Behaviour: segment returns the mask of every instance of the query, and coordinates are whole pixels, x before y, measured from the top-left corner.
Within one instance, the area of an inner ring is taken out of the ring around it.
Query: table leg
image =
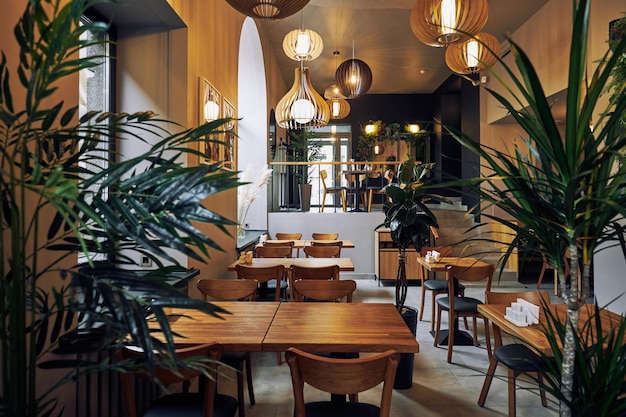
[[[459,322],[458,317],[454,323],[453,329],[454,333],[454,345],[459,346],[469,346],[474,345],[473,338],[467,332],[459,330]],[[440,336],[437,342],[438,345],[448,345],[448,339],[449,329],[440,330]],[[429,333],[434,337],[436,332],[433,330]]]

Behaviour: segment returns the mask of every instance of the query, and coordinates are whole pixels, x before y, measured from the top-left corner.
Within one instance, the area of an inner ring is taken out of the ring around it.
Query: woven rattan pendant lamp
[[[473,36],[480,32],[487,22],[489,9],[487,0],[418,0],[413,7],[410,18],[410,25],[415,36],[424,44],[435,47],[441,47],[466,40],[469,35]]]
[[[474,74],[494,65],[500,52],[500,44],[496,37],[488,33],[482,32],[474,37],[458,44],[453,44],[448,47],[445,54],[446,63],[450,69],[456,73],[463,74]]]
[[[350,112],[350,105],[348,101],[344,99],[340,98],[333,98],[331,99],[325,100],[329,107],[330,111],[330,119],[342,119],[348,116]]]
[[[316,92],[312,86],[309,75],[309,68],[303,67],[302,60],[300,67],[296,68],[295,73],[294,83],[292,87],[287,93],[278,103],[275,110],[277,123],[280,127],[288,129],[301,129],[307,127],[322,127],[328,124],[330,117],[330,110],[328,105],[320,95]]]
[[[304,8],[308,4],[310,0],[226,0],[233,8],[246,15],[254,18],[271,20],[274,19],[281,19],[292,15]]]
[[[320,35],[316,32],[312,30],[303,28],[290,31],[283,39],[283,49],[286,55],[291,59],[298,61],[308,61],[313,60],[320,56],[323,49],[323,41]]]

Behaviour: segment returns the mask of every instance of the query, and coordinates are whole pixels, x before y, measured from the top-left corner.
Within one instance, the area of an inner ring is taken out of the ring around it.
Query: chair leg
[[[537,373],[537,381],[539,385],[541,403],[543,407],[547,407],[548,406],[547,401],[545,390],[543,388],[543,379],[541,375],[541,373]]]
[[[482,407],[484,406],[491,384],[493,380],[494,376],[498,363],[497,359],[494,357],[490,357],[490,363],[488,369],[481,391],[478,402],[478,405]]]
[[[282,363],[282,354],[281,352],[277,352],[277,363],[278,365],[282,365],[283,361]]]
[[[433,344],[434,347],[437,347],[440,334],[441,313],[441,308],[437,308],[437,325],[434,339]],[[434,296],[434,291],[433,293],[433,298]]]
[[[251,359],[251,355],[250,353],[248,357],[246,360],[246,374],[248,390],[249,399],[251,404],[253,405],[256,403],[254,393],[253,385],[252,372]]]
[[[489,324],[488,320],[484,317],[484,325],[485,341],[488,354],[488,357],[491,361],[492,355],[492,351],[490,335]]]
[[[507,380],[508,386],[508,417],[516,417],[516,398],[515,389],[516,379],[517,373],[513,370],[509,368],[508,371],[508,376]]]
[[[367,211],[370,212],[371,212],[372,203],[373,197],[373,191],[371,190],[368,191],[367,202]]]
[[[425,303],[425,294],[426,292],[424,284],[425,280],[423,276],[422,278],[421,285],[421,297],[420,306],[419,317],[419,321],[423,321],[423,315]]]
[[[341,195],[342,209],[345,213],[347,210],[347,200],[346,195],[342,190]]]
[[[238,410],[238,417],[245,417],[245,405],[243,379],[244,366],[243,362],[240,362],[237,371],[237,388]]]
[[[435,311],[436,297],[439,293],[435,291],[432,291],[431,310],[431,331],[434,330],[435,322],[434,318],[435,316]],[[439,322],[441,316],[440,312],[437,316],[437,322]]]
[[[321,212],[324,212],[325,204],[325,200],[327,193],[325,192],[324,191],[321,203]]]
[[[447,312],[449,312],[449,321],[448,328],[449,326],[448,337],[448,352],[447,363],[451,363],[453,347],[454,345],[454,322],[457,318],[455,312],[454,313],[451,309]]]
[[[473,342],[475,347],[478,347],[479,345],[478,340],[477,325],[477,321],[476,316],[473,316],[472,318],[472,322],[473,330],[472,328],[473,336]]]

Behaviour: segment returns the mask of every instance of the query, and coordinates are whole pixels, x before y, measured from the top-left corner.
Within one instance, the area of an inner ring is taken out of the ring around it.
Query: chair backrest
[[[286,245],[276,245],[278,246],[270,245],[264,245],[255,247],[255,251],[259,257],[268,258],[289,258],[293,257],[293,247]]]
[[[326,182],[327,175],[328,177],[326,170],[322,169],[321,171],[320,169],[320,176],[322,183],[324,191],[328,190],[327,189],[327,186],[325,180]]]
[[[319,266],[315,267],[311,266],[307,266],[291,265],[291,275],[292,280],[304,279],[327,280],[339,280],[339,275],[340,269],[338,265],[326,266]]]
[[[457,290],[459,282],[477,282],[486,280],[485,292],[489,292],[491,287],[492,280],[495,269],[495,266],[491,264],[487,264],[483,265],[461,266],[446,265],[446,277],[448,281],[448,295],[456,295],[460,292]],[[450,311],[454,311],[455,307],[455,296],[449,296],[450,301],[449,304]]]
[[[303,250],[307,257],[320,258],[339,258],[341,255],[341,246],[337,245],[311,245],[309,246],[305,246]]]
[[[277,240],[300,240],[302,237],[302,233],[276,233],[275,235]]]
[[[339,233],[312,233],[312,239],[315,240],[334,240],[338,239],[339,235]]]
[[[121,387],[127,412],[130,417],[137,417],[134,377],[149,381],[153,381],[146,369],[140,365],[146,356],[143,350],[130,347],[124,347],[116,351],[115,357],[117,362],[126,362],[136,361],[137,371],[132,373],[123,372],[119,373]],[[201,358],[209,358],[215,361],[219,360],[223,353],[223,345],[215,343],[188,346],[177,348],[175,352],[179,359],[186,359],[194,357]],[[163,385],[167,385],[189,381],[199,376],[201,373],[198,369],[180,368],[175,371],[161,367],[155,367],[155,376]],[[205,379],[203,397],[203,415],[209,417],[213,416],[215,401],[216,383],[216,363],[203,362],[213,377]]]
[[[266,283],[273,279],[277,280],[274,298],[276,301],[280,300],[281,288],[280,282],[284,279],[285,273],[285,267],[282,265],[263,267],[259,267],[237,264],[236,267],[237,279],[250,279],[255,280],[259,283]]]
[[[289,246],[293,248],[295,244],[294,240],[280,240],[276,239],[278,240],[266,240],[262,242],[262,246]]]
[[[289,348],[285,354],[286,360],[290,368],[294,397],[294,417],[305,417],[304,383],[325,392],[339,394],[355,394],[383,384],[380,405],[379,417],[389,417],[394,381],[399,359],[399,354],[393,350],[367,357],[354,359],[344,359],[328,358],[310,354],[295,348]]]
[[[341,301],[345,298],[346,302],[352,303],[353,293],[356,289],[357,285],[356,281],[352,280],[304,280],[300,279],[293,282],[293,296],[295,301],[301,302],[306,300],[319,301],[332,301],[336,302]]]
[[[217,300],[227,300],[254,301],[257,289],[258,283],[257,279],[200,279],[197,283],[197,288],[201,293],[204,300],[208,302],[209,298]]]

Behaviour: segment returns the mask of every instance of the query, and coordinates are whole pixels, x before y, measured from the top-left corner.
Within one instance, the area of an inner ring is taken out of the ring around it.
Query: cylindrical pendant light
[[[330,119],[342,119],[346,117],[350,112],[350,105],[347,100],[339,98],[335,98],[326,100],[330,110]]]
[[[410,25],[415,36],[424,44],[435,47],[441,47],[467,39],[467,34],[474,35],[480,32],[487,22],[489,9],[487,0],[418,0],[413,7],[410,18]]]
[[[481,32],[474,37],[459,44],[454,44],[449,46],[446,51],[445,57],[448,67],[453,71],[460,74],[474,74],[494,65],[500,52],[500,44],[497,38],[489,33]]]
[[[231,6],[240,12],[250,17],[262,19],[281,19],[290,16],[294,14],[306,6],[310,0],[226,0]]]
[[[349,99],[354,99],[366,94],[372,83],[372,72],[368,65],[362,60],[352,58],[343,62],[337,69],[335,75],[335,79],[339,87],[342,94]]]
[[[318,58],[323,49],[323,41],[320,35],[314,31],[307,29],[297,29],[292,31],[291,31],[284,37],[283,44],[283,49],[286,55],[290,58],[297,61],[308,61]]]
[[[330,118],[330,110],[328,105],[324,100],[314,89],[310,81],[309,72],[309,68],[302,68],[298,67],[295,71],[294,83],[292,87],[282,99],[278,103],[275,110],[277,123],[280,127],[288,129],[300,129],[306,127],[322,127],[326,125]]]

